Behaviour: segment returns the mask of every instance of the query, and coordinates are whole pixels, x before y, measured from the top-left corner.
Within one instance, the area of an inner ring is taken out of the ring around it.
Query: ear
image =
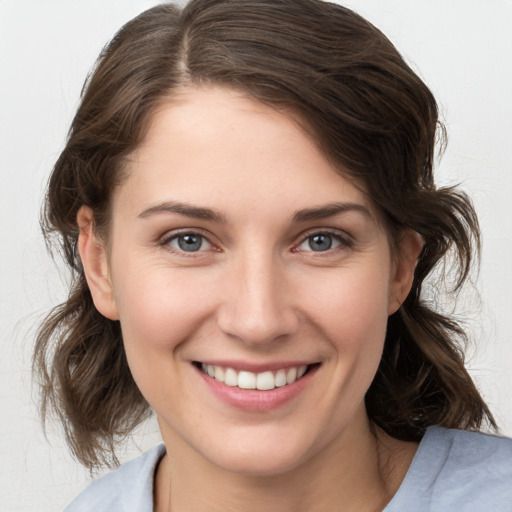
[[[79,230],[78,244],[78,248],[85,275],[96,309],[103,315],[112,320],[118,320],[119,316],[113,288],[109,271],[107,255],[105,246],[103,242],[99,240],[94,231],[94,213],[89,207],[83,206],[79,210],[77,216],[77,222]]]
[[[422,237],[416,232],[410,229],[403,231],[397,245],[397,253],[393,255],[393,260],[390,284],[389,290],[390,290],[388,306],[388,315],[395,313],[400,307],[409,293],[411,289],[414,277],[414,273],[418,258],[424,244]]]

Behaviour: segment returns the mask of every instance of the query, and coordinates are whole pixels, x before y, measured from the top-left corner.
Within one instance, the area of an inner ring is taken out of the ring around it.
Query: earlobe
[[[389,302],[388,305],[388,315],[395,313],[400,307],[410,292],[414,278],[414,273],[418,258],[424,244],[423,238],[415,231],[408,229],[403,232],[398,244],[398,252],[394,257],[394,263],[391,276]]]
[[[111,320],[118,320],[119,316],[113,288],[109,271],[106,250],[103,242],[99,240],[94,231],[94,215],[92,211],[89,207],[83,206],[79,210],[77,216],[77,222],[79,230],[78,244],[78,248],[85,275],[95,306],[100,313]]]

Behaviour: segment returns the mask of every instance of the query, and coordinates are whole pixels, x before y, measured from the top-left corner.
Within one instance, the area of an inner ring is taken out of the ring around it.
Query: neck
[[[348,428],[330,444],[312,458],[284,473],[270,476],[258,476],[233,473],[217,466],[206,460],[188,446],[176,439],[165,439],[169,455],[165,456],[158,468],[155,483],[155,512],[191,512],[207,510],[213,512],[231,510],[239,512],[259,512],[263,510],[278,510],[282,512],[311,512],[319,510],[368,511],[382,510],[396,492],[404,477],[415,453],[417,445],[396,440],[379,431],[372,430],[367,420],[363,428],[353,429]]]

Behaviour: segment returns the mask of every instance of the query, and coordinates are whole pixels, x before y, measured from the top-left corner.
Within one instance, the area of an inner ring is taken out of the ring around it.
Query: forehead
[[[174,199],[210,207],[229,199],[231,208],[236,205],[273,210],[292,210],[320,204],[347,201],[360,203],[376,214],[373,207],[364,193],[328,161],[294,116],[274,109],[230,89],[218,88],[189,88],[181,91],[168,102],[162,104],[154,113],[143,141],[129,157],[126,168],[129,176],[113,197],[122,195],[139,204]]]

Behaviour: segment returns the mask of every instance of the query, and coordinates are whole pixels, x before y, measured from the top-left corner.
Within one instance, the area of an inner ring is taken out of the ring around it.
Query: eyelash
[[[291,250],[294,252],[312,252],[316,257],[320,257],[324,255],[331,255],[335,252],[346,250],[351,248],[355,242],[346,234],[342,234],[338,231],[334,231],[329,229],[324,229],[322,230],[316,230],[308,232],[301,236],[301,241]],[[327,236],[339,243],[336,247],[330,247],[324,251],[305,250],[301,250],[300,246],[306,243],[315,236]]]
[[[181,238],[188,236],[200,238],[202,241],[202,245],[206,242],[212,248],[217,251],[216,245],[211,242],[207,236],[200,232],[196,230],[184,230],[179,232],[174,232],[165,236],[160,240],[159,245],[168,249],[177,254],[181,256],[190,257],[197,257],[197,254],[200,253],[206,252],[205,250],[191,251],[187,251],[171,245],[172,241],[177,241]]]
[[[292,248],[292,252],[310,252],[318,256],[325,254],[331,254],[336,251],[340,251],[348,249],[352,247],[354,242],[348,235],[342,235],[337,231],[333,231],[328,229],[311,231],[305,234],[301,235],[300,242]],[[220,250],[209,239],[206,235],[198,231],[193,231],[185,230],[178,232],[174,232],[161,239],[159,245],[167,248],[180,255],[188,257],[197,257],[197,253],[202,253],[209,249],[219,252]],[[324,251],[304,250],[299,247],[315,236],[323,236],[329,237],[338,243],[338,246],[328,248]],[[202,240],[202,246],[205,242],[210,246],[207,250],[188,251],[172,246],[171,243],[187,236],[197,237]]]

